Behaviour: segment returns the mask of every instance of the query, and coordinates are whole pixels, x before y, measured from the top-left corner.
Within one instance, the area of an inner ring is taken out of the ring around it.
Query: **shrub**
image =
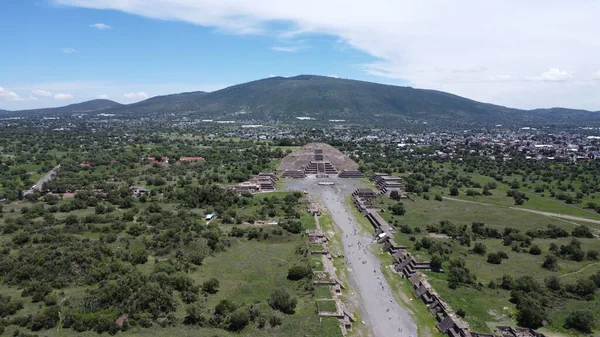
[[[311,274],[312,272],[310,268],[306,266],[292,266],[288,271],[287,279],[288,277],[288,279],[293,281],[300,280],[304,278],[308,278]]]
[[[554,271],[558,270],[558,259],[553,255],[547,255],[544,262],[543,261],[542,267],[552,271]]]
[[[250,320],[250,316],[248,310],[244,308],[240,308],[235,311],[230,315],[229,320],[228,329],[232,331],[240,331],[244,329],[248,324]]]
[[[498,255],[500,254],[494,253],[490,253],[487,258],[487,262],[493,264],[501,264],[502,260],[502,258]]]
[[[592,333],[594,326],[594,316],[591,312],[587,311],[578,310],[571,313],[567,317],[565,326],[569,329],[575,329],[581,332],[586,333]]]
[[[218,279],[214,278],[211,278],[203,283],[202,286],[202,291],[209,294],[215,294],[218,292],[219,288],[219,283]]]
[[[529,253],[533,255],[540,255],[542,252],[540,247],[536,245],[535,245],[530,248]]]
[[[589,227],[588,227],[584,225],[580,225],[582,226],[578,226],[573,229],[572,234],[574,237],[587,238],[593,238],[594,236],[592,232]]]
[[[478,243],[475,243],[473,250],[474,253],[481,255],[485,254],[487,249],[486,250],[486,246],[482,243],[480,242],[476,242]]]
[[[452,186],[449,190],[450,195],[453,196],[458,196],[459,194],[459,190],[457,186]]]
[[[297,299],[292,297],[286,290],[282,288],[277,288],[271,295],[268,301],[268,303],[273,309],[278,310],[284,313],[289,314],[293,314],[295,308],[297,304]]]

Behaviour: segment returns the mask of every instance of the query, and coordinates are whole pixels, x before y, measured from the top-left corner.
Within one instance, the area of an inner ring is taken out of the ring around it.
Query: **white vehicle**
[[[33,189],[34,189],[38,186],[36,185],[34,185],[30,188]]]

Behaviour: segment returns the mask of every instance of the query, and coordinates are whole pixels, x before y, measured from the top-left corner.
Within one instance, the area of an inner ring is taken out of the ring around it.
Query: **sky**
[[[480,101],[526,109],[560,106],[600,111],[600,0],[455,0],[367,0],[21,0],[1,0],[0,5],[0,30],[2,34],[0,53],[0,109],[15,110],[66,105],[98,98],[105,98],[124,103],[133,103],[153,96],[188,91],[213,91],[232,85],[268,77],[313,74],[444,91]]]

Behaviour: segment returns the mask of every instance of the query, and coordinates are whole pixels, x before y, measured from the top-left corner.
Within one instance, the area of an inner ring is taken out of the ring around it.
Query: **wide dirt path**
[[[319,197],[331,214],[333,221],[343,232],[342,237],[350,280],[354,289],[358,290],[362,304],[362,319],[369,327],[371,334],[376,337],[389,337],[393,336],[412,337],[417,337],[417,329],[408,311],[397,303],[384,276],[381,271],[381,262],[368,250],[368,245],[372,243],[372,236],[367,234],[361,234],[356,220],[353,214],[346,206],[345,197],[350,194],[358,187],[364,187],[361,181],[333,177],[326,179],[307,178],[302,180],[291,180],[286,183],[286,189],[293,190],[306,190],[311,194]],[[336,186],[320,186],[316,183],[324,180],[336,182]]]

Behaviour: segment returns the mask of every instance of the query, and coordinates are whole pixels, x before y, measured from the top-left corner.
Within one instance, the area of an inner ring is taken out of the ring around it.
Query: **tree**
[[[572,234],[574,237],[585,238],[594,238],[594,235],[590,229],[590,228],[584,225],[580,225],[582,226],[578,226],[573,229]]]
[[[532,328],[537,328],[541,326],[547,315],[545,307],[544,307],[536,300],[527,296],[525,296],[520,302],[517,307],[519,311],[517,315],[517,321],[520,326]]]
[[[237,307],[234,303],[227,299],[222,299],[215,307],[215,314],[224,316],[232,312],[237,309]]]
[[[554,271],[558,270],[558,260],[556,256],[552,255],[547,255],[542,265],[542,267],[552,271]]]
[[[196,303],[197,304],[193,304],[186,307],[186,315],[183,322],[184,324],[193,325],[202,325],[206,321],[206,317],[202,314],[203,308],[200,304]]]
[[[143,264],[147,262],[148,253],[143,249],[136,249],[131,252],[131,258],[130,262],[134,265],[141,264]]]
[[[440,270],[442,267],[443,258],[438,254],[434,254],[431,259],[430,263],[431,267],[432,270],[437,271],[435,270]]]
[[[535,245],[530,248],[529,253],[533,255],[540,255],[542,252],[540,247],[536,245]]]
[[[293,314],[295,308],[297,304],[297,299],[293,297],[283,288],[277,288],[271,295],[268,301],[268,303],[273,309],[278,310],[284,313],[289,314]]]
[[[495,253],[490,253],[487,258],[487,262],[493,264],[497,264],[497,265],[501,264],[502,260],[501,256],[499,254]]]
[[[394,190],[390,192],[390,198],[394,200],[396,200],[396,201],[401,199],[401,197],[398,191]]]
[[[591,333],[595,325],[594,314],[588,311],[578,310],[570,313],[567,317],[565,326],[569,329],[575,329],[581,332],[586,333]]]
[[[403,204],[404,203],[399,203],[390,207],[391,210],[394,215],[401,216],[405,214],[406,212],[405,208]]]
[[[211,278],[203,283],[202,286],[202,291],[209,294],[215,294],[218,292],[219,288],[219,280],[215,278]]]
[[[292,266],[288,271],[287,279],[294,281],[309,277],[312,272],[310,268],[306,266]]]
[[[248,324],[250,320],[250,314],[246,308],[239,308],[232,313],[229,318],[229,322],[228,329],[232,331],[240,331],[244,329]]]
[[[486,253],[486,247],[483,243],[479,242],[476,242],[473,249],[473,252],[477,254],[482,255]]]
[[[459,194],[459,190],[457,186],[452,186],[449,190],[450,195],[453,196],[458,196]]]
[[[466,312],[461,308],[457,310],[456,314],[462,318],[465,318],[466,316]]]
[[[546,277],[545,283],[547,288],[554,291],[558,291],[561,290],[562,286],[558,277],[553,275],[547,278]]]

